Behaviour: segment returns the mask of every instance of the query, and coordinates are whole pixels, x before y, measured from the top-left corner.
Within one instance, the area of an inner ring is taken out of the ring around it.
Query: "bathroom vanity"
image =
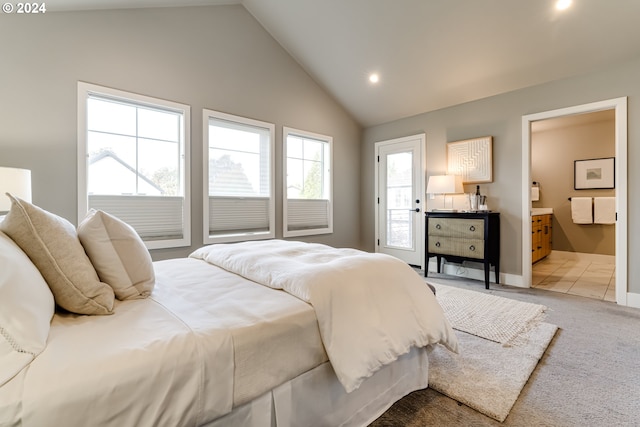
[[[533,208],[531,211],[531,222],[532,244],[532,263],[535,263],[549,255],[552,249],[552,216],[553,210],[550,208]]]

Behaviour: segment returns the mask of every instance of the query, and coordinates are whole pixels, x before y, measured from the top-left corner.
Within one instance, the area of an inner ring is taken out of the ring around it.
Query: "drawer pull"
[[[475,249],[476,249],[474,245],[471,245],[469,248],[470,251],[475,251]]]
[[[469,230],[473,232],[474,230],[475,232],[475,226],[471,225],[473,226],[470,226]]]
[[[436,229],[440,230],[442,228],[440,224],[436,224],[435,227]]]
[[[440,242],[436,242],[435,245],[436,247],[440,247],[441,246]]]

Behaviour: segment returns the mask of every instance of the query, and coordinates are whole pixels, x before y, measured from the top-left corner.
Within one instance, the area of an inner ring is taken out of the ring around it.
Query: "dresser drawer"
[[[428,229],[427,231],[429,236],[444,236],[457,238],[476,239],[484,239],[484,219],[450,218],[431,218],[428,222]]]
[[[485,245],[484,239],[470,239],[445,236],[430,236],[428,243],[428,252],[434,254],[438,254],[469,258],[478,259],[484,259]]]

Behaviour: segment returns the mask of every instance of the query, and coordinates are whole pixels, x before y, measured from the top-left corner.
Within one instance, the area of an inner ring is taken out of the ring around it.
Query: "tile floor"
[[[615,257],[604,257],[593,259],[585,259],[565,258],[561,256],[554,256],[553,251],[551,255],[533,264],[532,273],[532,287],[608,301],[615,302]]]

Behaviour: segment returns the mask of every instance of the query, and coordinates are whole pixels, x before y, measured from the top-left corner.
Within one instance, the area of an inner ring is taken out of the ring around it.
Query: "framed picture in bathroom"
[[[611,189],[615,188],[615,157],[579,160],[574,160],[574,190],[591,189]]]

